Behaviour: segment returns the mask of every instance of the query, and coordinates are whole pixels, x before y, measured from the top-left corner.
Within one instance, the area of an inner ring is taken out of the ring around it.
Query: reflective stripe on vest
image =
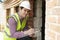
[[[19,18],[19,17],[17,13],[14,14],[16,15],[12,16],[15,20],[17,23],[17,25],[16,30],[19,31],[23,30],[26,24],[26,22],[28,17],[26,15],[26,18],[22,21],[22,25]],[[11,39],[12,40],[11,36],[10,38],[11,33],[10,35],[10,31],[9,27],[5,27],[5,33],[8,38],[9,36],[9,39],[11,38]],[[16,38],[14,39],[16,40]]]

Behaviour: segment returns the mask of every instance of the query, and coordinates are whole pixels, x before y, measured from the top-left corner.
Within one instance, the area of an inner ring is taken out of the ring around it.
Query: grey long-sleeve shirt
[[[25,32],[23,32],[18,31],[17,33],[16,28],[17,23],[14,19],[14,18],[11,17],[11,19],[10,17],[8,21],[11,34],[11,37],[17,38],[21,38],[27,36],[29,36],[23,33]],[[24,31],[30,29],[26,26],[23,30]]]

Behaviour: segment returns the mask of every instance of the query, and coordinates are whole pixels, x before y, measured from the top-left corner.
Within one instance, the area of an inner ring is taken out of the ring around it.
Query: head
[[[23,1],[19,6],[19,10],[20,14],[18,14],[22,17],[20,18],[24,18],[30,13],[28,12],[32,9],[30,9],[30,5],[29,1]]]

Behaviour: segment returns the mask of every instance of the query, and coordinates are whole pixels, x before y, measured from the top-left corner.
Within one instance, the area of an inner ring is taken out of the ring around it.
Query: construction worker
[[[19,3],[19,12],[14,14],[13,16],[9,17],[8,21],[8,25],[10,26],[5,27],[4,36],[4,40],[32,40],[31,36],[32,37],[31,35],[34,34],[34,29],[32,28],[30,28],[26,26],[28,17],[28,14],[31,9],[30,10],[30,5],[29,1],[23,1],[23,3],[22,1],[20,5]]]

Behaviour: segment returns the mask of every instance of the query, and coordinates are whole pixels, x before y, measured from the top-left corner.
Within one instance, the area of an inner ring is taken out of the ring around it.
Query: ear
[[[21,12],[21,8],[19,7],[18,11]]]

